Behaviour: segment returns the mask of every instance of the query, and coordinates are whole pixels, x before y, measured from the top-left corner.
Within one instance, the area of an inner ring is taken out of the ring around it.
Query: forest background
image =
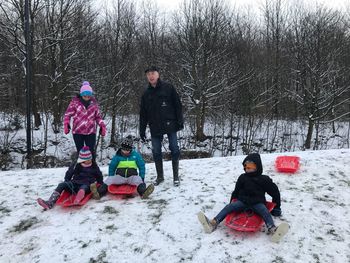
[[[160,68],[161,78],[172,83],[180,94],[184,106],[185,129],[179,133],[182,158],[189,158],[246,154],[253,151],[264,152],[279,152],[310,149],[349,148],[350,140],[350,36],[349,32],[350,8],[338,10],[318,4],[308,6],[301,1],[266,0],[259,9],[243,9],[221,0],[184,0],[176,11],[162,12],[155,3],[126,0],[117,0],[107,8],[96,8],[96,1],[70,0],[30,0],[32,87],[32,130],[34,166],[65,166],[74,150],[71,137],[64,135],[62,122],[65,109],[73,96],[78,93],[82,81],[88,80],[93,88],[108,128],[107,138],[98,137],[99,161],[107,163],[120,139],[129,134],[133,134],[138,147],[150,161],[149,144],[143,145],[138,142],[138,122],[139,100],[146,85],[144,70],[148,65],[156,65]],[[17,158],[26,154],[24,128],[26,124],[25,60],[24,13],[24,1],[0,0],[0,149],[1,153],[0,164],[2,169],[25,166],[26,160]]]

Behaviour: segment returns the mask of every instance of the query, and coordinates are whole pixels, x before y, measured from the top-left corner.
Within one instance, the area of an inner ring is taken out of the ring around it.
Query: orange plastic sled
[[[226,226],[235,230],[246,232],[255,232],[261,229],[261,228],[264,223],[263,218],[259,215],[249,209],[250,210],[239,212],[233,212],[226,216],[225,220],[225,224]],[[266,202],[266,206],[269,211],[270,211],[275,207],[275,203],[271,202]]]
[[[126,184],[118,185],[113,184],[108,186],[108,192],[112,194],[121,195],[131,195],[135,193],[137,189],[137,186],[135,185],[130,185]]]
[[[278,172],[289,173],[294,173],[298,170],[300,166],[300,161],[299,163],[300,158],[297,156],[279,156],[276,158],[275,165],[276,169]]]

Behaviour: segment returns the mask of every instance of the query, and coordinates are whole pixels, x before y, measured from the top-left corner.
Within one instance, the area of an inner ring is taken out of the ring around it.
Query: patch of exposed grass
[[[111,231],[116,230],[117,230],[117,227],[113,224],[111,225],[107,225],[106,228],[108,230],[113,230]]]
[[[349,188],[350,186],[350,180],[339,180],[339,181],[345,183]]]
[[[0,212],[4,214],[7,214],[11,212],[12,211],[8,208],[3,206],[0,206]]]
[[[147,203],[150,208],[159,208],[159,206],[165,207],[168,203],[168,201],[164,199],[157,199],[159,200],[153,199],[149,199]]]
[[[318,255],[316,254],[311,255],[313,256],[313,257],[316,261],[315,262],[319,263],[320,261],[320,259]]]
[[[137,247],[133,249],[134,252],[140,254],[141,254],[143,250],[142,247]]]
[[[276,263],[285,263],[286,262],[282,257],[276,256],[274,260],[271,262]]]
[[[39,221],[36,217],[33,217],[25,219],[22,220],[16,225],[11,229],[10,230],[9,232],[16,232],[20,233],[25,231],[32,227],[34,225],[38,224],[39,222]]]
[[[102,250],[99,254],[96,259],[94,258],[90,258],[89,263],[106,263],[109,262],[105,260],[105,259],[107,255],[106,256],[106,251],[104,250]]]
[[[119,214],[119,210],[118,212],[114,207],[110,206],[105,206],[103,212],[104,213],[109,214],[113,214],[117,215]]]

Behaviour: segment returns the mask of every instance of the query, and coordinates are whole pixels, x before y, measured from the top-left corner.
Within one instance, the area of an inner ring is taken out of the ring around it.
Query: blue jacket
[[[130,154],[127,156],[122,155],[121,149],[119,149],[116,154],[111,161],[109,165],[109,176],[113,176],[117,174],[123,176],[123,177],[127,177],[135,175],[139,175],[143,180],[145,177],[145,163],[140,153],[139,154],[136,150],[132,150]],[[139,170],[139,174],[137,170],[137,168]]]

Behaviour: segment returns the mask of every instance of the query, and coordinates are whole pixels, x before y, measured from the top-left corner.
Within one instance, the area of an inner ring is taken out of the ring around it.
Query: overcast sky
[[[347,6],[349,6],[350,0],[304,0],[304,2],[312,3],[313,2],[322,3],[329,7],[342,9],[346,7]],[[233,6],[236,4],[236,5],[241,6],[250,5],[258,7],[263,3],[266,1],[264,0],[225,0]],[[183,0],[153,0],[158,3],[161,8],[164,8],[169,10],[176,9]],[[299,2],[302,0],[283,0],[286,2]]]
[[[323,4],[334,9],[345,10],[347,7],[350,12],[350,0],[281,0],[285,3],[291,4],[292,3],[298,3],[303,2],[309,4],[307,5],[315,6],[314,3],[318,3]],[[231,6],[244,7],[249,7],[258,10],[263,6],[266,0],[226,0]],[[177,9],[184,0],[150,0],[156,2],[159,7],[163,11],[171,11]],[[96,0],[97,7],[103,7],[105,3],[111,3],[115,0]],[[134,0],[137,4],[142,2],[142,0]]]

